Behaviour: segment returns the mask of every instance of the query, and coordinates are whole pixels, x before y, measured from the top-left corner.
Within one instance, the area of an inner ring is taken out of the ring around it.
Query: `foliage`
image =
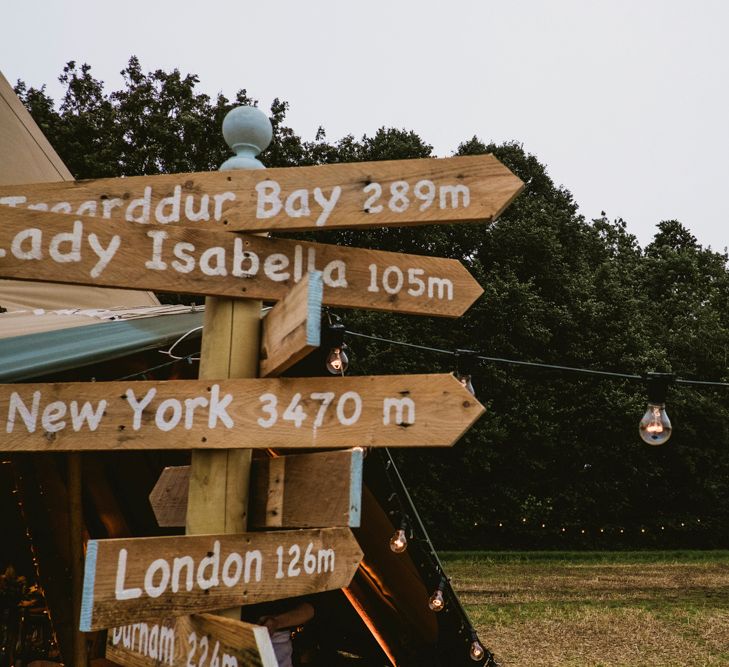
[[[663,447],[649,448],[637,438],[637,423],[645,406],[645,388],[641,382],[483,363],[473,383],[488,412],[452,450],[397,452],[401,472],[437,544],[450,547],[555,546],[727,546],[729,520],[729,403],[726,389],[675,385],[669,395],[669,410],[675,428],[672,440]],[[457,155],[492,152],[525,182],[525,189],[495,224],[450,225],[316,233],[319,241],[459,259],[485,288],[485,295],[458,321],[357,311],[340,312],[349,330],[446,349],[471,348],[489,356],[642,375],[649,370],[676,372],[680,377],[726,381],[729,344],[729,276],[726,255],[705,248],[677,221],[660,222],[653,242],[643,250],[622,220],[584,220],[569,190],[555,186],[543,164],[516,142],[486,145],[475,136],[458,146]],[[19,82],[15,90],[77,178],[216,169],[229,155],[219,130],[224,114],[234,105],[255,103],[243,89],[231,100],[197,93],[198,77],[159,70],[145,74],[134,56],[123,71],[124,87],[107,95],[88,65],[67,64],[60,78],[67,90],[58,108],[44,91]],[[433,148],[410,130],[382,127],[370,136],[329,141],[321,128],[313,140],[304,140],[286,125],[287,102],[276,99],[270,109],[275,138],[261,159],[270,167],[428,157]],[[404,373],[454,370],[452,356],[351,337],[355,373]],[[610,544],[599,543],[599,535],[611,535]]]

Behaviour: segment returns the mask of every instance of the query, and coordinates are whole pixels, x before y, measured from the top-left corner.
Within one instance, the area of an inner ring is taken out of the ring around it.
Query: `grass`
[[[504,667],[595,667],[602,666],[663,667],[668,665],[729,666],[729,551],[649,551],[643,552],[448,552],[441,555],[445,569],[481,639]]]

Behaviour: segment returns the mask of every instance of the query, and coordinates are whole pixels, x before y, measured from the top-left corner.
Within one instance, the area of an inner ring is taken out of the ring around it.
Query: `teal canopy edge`
[[[134,353],[157,348],[171,343],[190,330],[203,324],[204,313],[200,311],[188,313],[161,315],[150,317],[115,321],[0,339],[0,381],[7,382],[24,380],[110,360]]]

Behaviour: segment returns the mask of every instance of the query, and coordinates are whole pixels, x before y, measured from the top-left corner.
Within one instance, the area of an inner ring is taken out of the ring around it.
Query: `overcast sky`
[[[352,132],[357,137],[383,126],[413,129],[442,156],[452,155],[459,143],[475,135],[485,141],[517,140],[546,164],[553,179],[571,191],[585,216],[623,217],[644,246],[650,240],[660,219],[679,218],[703,244],[722,251],[729,243],[729,37],[729,2],[718,0],[448,0],[368,0],[356,3],[343,0],[292,0],[277,2],[158,0],[107,2],[100,0],[8,0],[1,8],[0,69],[13,84],[19,77],[34,87],[46,83],[54,99],[61,95],[57,77],[66,61],[87,62],[109,92],[121,86],[119,72],[134,53],[145,71],[159,68],[199,74],[201,91],[231,97],[242,87],[267,110],[275,96],[290,102],[289,126],[308,140],[322,124],[330,141]]]

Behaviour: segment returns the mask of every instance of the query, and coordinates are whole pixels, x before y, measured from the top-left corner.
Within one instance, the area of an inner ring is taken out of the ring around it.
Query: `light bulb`
[[[407,548],[407,540],[404,528],[400,528],[394,533],[389,542],[391,550],[396,553],[403,553]]]
[[[470,659],[477,662],[482,660],[485,655],[485,650],[479,641],[476,632],[473,628],[470,628],[470,635],[471,643],[470,647],[469,654]]]
[[[464,374],[457,377],[466,390],[470,392],[471,394],[475,396],[475,390],[472,384],[471,379],[471,374]]]
[[[485,651],[483,647],[476,638],[471,644],[469,652],[469,656],[471,660],[475,661],[479,661],[485,656]]]
[[[346,371],[349,363],[344,346],[340,347],[332,347],[326,361],[326,367],[329,373],[336,375],[343,375]]]
[[[672,432],[672,426],[665,409],[665,404],[649,402],[646,413],[643,416],[639,424],[639,433],[642,440],[650,445],[661,445],[668,441]]]
[[[437,589],[431,596],[428,601],[429,607],[432,611],[437,612],[442,611],[445,605],[445,602],[443,594],[441,590]]]

